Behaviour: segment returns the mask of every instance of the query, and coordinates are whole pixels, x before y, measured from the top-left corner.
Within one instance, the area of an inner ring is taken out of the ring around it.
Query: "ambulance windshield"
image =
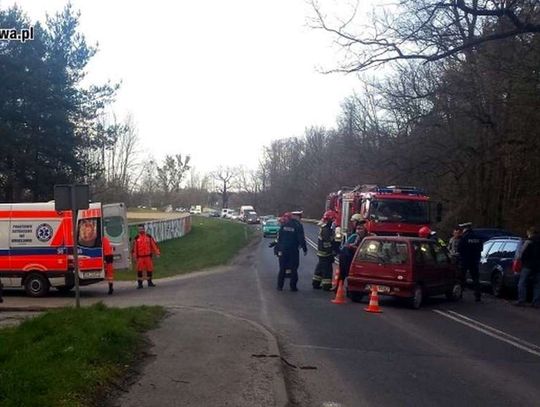
[[[88,218],[79,220],[78,225],[78,245],[91,248],[96,247],[100,244],[100,229],[99,218]]]

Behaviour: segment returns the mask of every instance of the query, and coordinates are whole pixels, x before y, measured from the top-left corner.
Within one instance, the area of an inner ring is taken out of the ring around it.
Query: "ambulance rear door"
[[[115,269],[126,269],[131,267],[129,232],[127,218],[127,209],[124,203],[115,203],[111,204],[106,204],[102,206],[103,211],[104,233],[109,239],[113,248],[114,260],[113,265]]]

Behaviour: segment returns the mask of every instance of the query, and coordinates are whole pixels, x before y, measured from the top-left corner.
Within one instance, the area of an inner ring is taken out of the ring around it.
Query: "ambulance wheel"
[[[25,283],[25,290],[28,295],[34,297],[40,297],[45,296],[48,292],[50,287],[49,282],[47,278],[41,274],[36,273],[32,273],[26,278]]]

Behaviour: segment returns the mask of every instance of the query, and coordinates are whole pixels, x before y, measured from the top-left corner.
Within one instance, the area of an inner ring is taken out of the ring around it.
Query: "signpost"
[[[77,221],[78,211],[82,209],[89,209],[89,186],[85,184],[63,184],[61,185],[55,185],[54,190],[55,210],[59,211],[70,210],[72,211],[73,245],[73,254],[74,276],[76,299],[76,308],[80,308],[80,294],[79,275],[78,252],[78,248]]]

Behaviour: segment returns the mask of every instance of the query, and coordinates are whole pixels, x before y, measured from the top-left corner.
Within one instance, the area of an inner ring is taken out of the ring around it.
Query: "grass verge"
[[[240,249],[246,246],[254,235],[254,230],[244,224],[219,219],[196,216],[192,216],[192,229],[190,233],[183,237],[159,243],[161,253],[161,257],[154,260],[155,278],[162,278],[191,272],[227,263],[237,254]],[[136,273],[132,270],[120,270],[115,273],[116,280],[136,280]]]
[[[101,303],[87,308],[77,309],[68,308],[49,312],[24,322],[19,327],[0,329],[0,405],[4,407],[25,406],[29,407],[66,406],[76,406],[81,407],[97,405],[98,397],[107,391],[112,382],[121,378],[141,348],[143,341],[142,333],[156,326],[165,313],[163,308],[146,306],[120,309],[108,308]]]

